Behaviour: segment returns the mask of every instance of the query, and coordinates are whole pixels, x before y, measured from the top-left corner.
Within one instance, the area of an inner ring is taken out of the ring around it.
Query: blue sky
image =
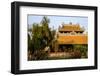
[[[86,28],[84,29],[88,30],[88,17],[72,16],[48,16],[46,17],[50,19],[50,22],[49,27],[52,29],[53,28],[57,30],[59,26],[61,26],[62,23],[66,24],[70,24],[68,23],[72,22],[72,24],[80,24],[80,26]],[[42,19],[44,16],[45,15],[28,15],[28,23],[29,27],[32,27],[32,24],[35,23],[40,23]]]

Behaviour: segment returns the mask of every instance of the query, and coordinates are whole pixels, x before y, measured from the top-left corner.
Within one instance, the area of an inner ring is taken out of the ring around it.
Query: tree
[[[48,56],[46,52],[44,51],[45,47],[49,46],[49,48],[52,44],[53,39],[54,37],[55,31],[53,30],[52,32],[51,29],[49,27],[50,20],[49,20],[45,15],[41,21],[41,24],[37,23],[33,23],[33,25],[32,29],[29,29],[30,32],[31,30],[32,35],[31,33],[32,39],[31,40],[31,44],[27,45],[30,47],[30,45],[32,49],[30,50],[33,51],[35,56],[34,55],[35,59],[39,59],[43,58],[41,59],[45,58],[44,59],[48,57],[46,56]],[[30,42],[30,38],[28,35],[28,39],[29,41],[27,42]]]
[[[88,49],[88,45],[86,44],[87,45],[83,44],[78,44],[80,45],[74,45],[75,52],[77,50],[79,50],[80,51],[82,56],[80,57],[84,57],[87,58]]]
[[[55,31],[51,31],[51,29],[49,27],[50,20],[45,16],[44,16],[41,22],[41,23],[43,27],[43,35],[45,40],[46,38],[47,44],[49,47],[50,45],[52,40],[54,35],[53,36],[54,32]]]
[[[34,50],[40,50],[42,46],[42,37],[43,39],[42,32],[42,27],[38,26],[40,25],[35,23],[33,24],[32,33],[32,41],[34,45],[32,46],[34,46]]]
[[[42,25],[47,27],[47,29],[50,22],[50,20],[45,16],[44,16],[41,22]]]

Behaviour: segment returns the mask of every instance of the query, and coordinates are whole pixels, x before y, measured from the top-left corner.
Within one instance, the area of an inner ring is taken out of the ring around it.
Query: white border
[[[23,8],[21,5],[20,10],[20,70],[38,69],[54,68],[69,67],[73,67],[88,66],[94,66],[94,11],[90,10],[92,11],[88,10],[81,10],[65,9],[50,8],[36,7],[27,7],[23,6]],[[42,61],[27,61],[27,14],[37,14],[41,15],[39,14],[50,15],[55,15],[70,16],[87,16],[88,18],[88,59],[76,59],[60,60],[48,60],[44,61],[46,60]]]

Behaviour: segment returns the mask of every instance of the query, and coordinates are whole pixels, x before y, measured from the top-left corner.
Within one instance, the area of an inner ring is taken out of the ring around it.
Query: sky
[[[59,26],[61,26],[63,22],[65,24],[69,24],[71,22],[73,24],[80,24],[81,27],[84,27],[87,32],[88,28],[88,17],[81,16],[83,17],[79,16],[47,16],[49,15],[45,16],[50,19],[50,23],[49,26],[52,30],[53,28],[57,30]],[[45,15],[28,15],[28,26],[29,28],[33,26],[31,25],[34,23],[40,23],[42,19],[44,16]]]

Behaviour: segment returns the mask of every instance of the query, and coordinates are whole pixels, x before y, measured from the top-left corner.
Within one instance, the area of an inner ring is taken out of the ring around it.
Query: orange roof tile
[[[78,35],[80,36],[76,35],[78,36],[73,35],[75,36],[69,35],[71,36],[59,36],[57,40],[58,42],[58,44],[88,44],[88,36],[86,35]]]
[[[79,24],[63,24],[61,28],[59,28],[59,31],[84,31],[80,26]]]

